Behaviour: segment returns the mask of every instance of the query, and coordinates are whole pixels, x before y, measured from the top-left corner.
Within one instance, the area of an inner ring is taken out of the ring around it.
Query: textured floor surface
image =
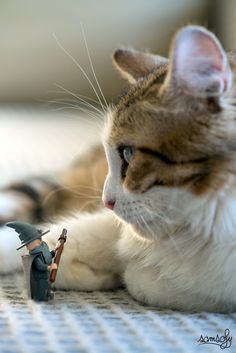
[[[101,353],[114,353],[118,352],[131,353],[145,353],[158,352],[162,353],[219,352],[223,349],[215,345],[199,345],[198,340],[202,336],[222,336],[226,328],[230,330],[229,336],[233,336],[232,344],[222,341],[222,347],[229,346],[225,351],[236,352],[236,314],[226,315],[201,313],[196,315],[165,310],[161,311],[154,308],[141,306],[136,302],[123,290],[111,292],[56,292],[54,302],[40,304],[23,299],[19,288],[22,277],[18,275],[0,278],[0,353],[7,353]]]
[[[145,307],[134,301],[125,291],[84,293],[74,292],[56,292],[54,302],[39,304],[24,299],[22,295],[23,279],[21,275],[10,276],[0,277],[0,353],[133,353],[162,353],[221,352],[224,347],[226,352],[236,353],[236,314],[226,315],[201,313],[197,314],[182,313]],[[53,172],[52,168],[59,169],[68,163],[86,144],[94,142],[100,132],[96,125],[90,123],[85,126],[84,121],[50,112],[19,109],[1,109],[0,114],[0,137],[1,185],[5,184],[10,180],[32,174]],[[209,336],[217,338],[218,333],[222,346],[210,344],[200,345],[198,341],[202,334],[206,341]],[[228,338],[232,337],[232,342],[223,337],[226,329],[230,330]]]

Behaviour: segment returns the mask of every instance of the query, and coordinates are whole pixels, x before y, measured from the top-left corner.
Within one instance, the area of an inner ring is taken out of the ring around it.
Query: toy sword
[[[59,268],[59,265],[60,261],[64,246],[65,241],[66,243],[67,235],[67,230],[64,228],[59,238],[58,237],[58,242],[59,240],[61,244],[56,253],[54,260],[54,264],[55,262]],[[57,269],[53,269],[51,272],[50,277],[49,279],[51,283],[55,282],[56,277],[58,268]]]

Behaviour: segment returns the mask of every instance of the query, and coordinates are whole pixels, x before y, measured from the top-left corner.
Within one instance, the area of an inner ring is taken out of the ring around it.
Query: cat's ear
[[[129,82],[132,83],[136,82],[139,79],[149,74],[150,72],[164,64],[168,61],[166,58],[159,56],[150,54],[145,52],[141,52],[131,49],[118,49],[113,55],[113,61],[115,65],[121,73],[124,78],[128,79]]]
[[[166,81],[167,84],[174,85],[183,89],[185,93],[198,96],[219,96],[225,92],[231,85],[232,81],[232,75],[226,54],[217,38],[210,32],[204,28],[199,26],[188,26],[179,31],[175,38],[171,49],[170,60],[170,66]]]

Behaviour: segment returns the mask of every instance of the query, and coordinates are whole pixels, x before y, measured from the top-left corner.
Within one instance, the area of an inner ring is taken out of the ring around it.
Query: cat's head
[[[114,62],[123,75],[132,83],[127,91],[110,111],[104,135],[104,142],[109,168],[109,173],[105,184],[103,196],[104,203],[113,210],[119,217],[133,225],[137,229],[150,229],[151,234],[157,223],[161,224],[168,211],[171,215],[171,204],[175,210],[190,206],[193,199],[199,204],[222,191],[234,178],[236,171],[235,155],[236,149],[236,112],[229,101],[233,99],[232,91],[232,68],[220,43],[212,33],[199,26],[187,26],[178,32],[172,43],[169,59],[132,50],[117,50],[114,55]]]

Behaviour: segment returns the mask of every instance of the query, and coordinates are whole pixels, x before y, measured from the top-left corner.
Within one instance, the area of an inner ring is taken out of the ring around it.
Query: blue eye
[[[123,150],[123,154],[124,160],[127,161],[125,162],[129,164],[129,163],[134,153],[134,148],[130,146],[126,147]]]
[[[120,146],[118,150],[121,158],[125,163],[129,164],[132,157],[133,157],[134,151],[134,147],[132,146],[122,146],[121,148]]]

